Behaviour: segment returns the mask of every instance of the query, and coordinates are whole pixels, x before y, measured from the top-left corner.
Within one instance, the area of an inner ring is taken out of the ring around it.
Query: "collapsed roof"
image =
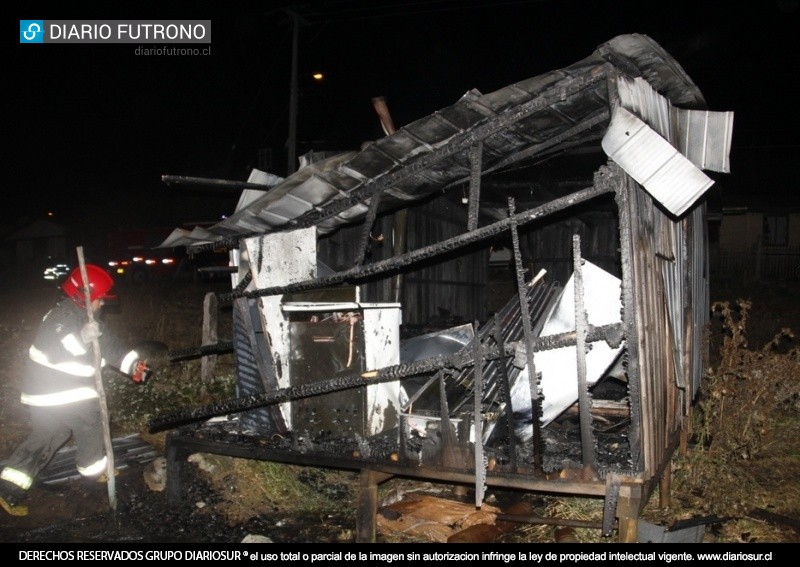
[[[524,80],[488,94],[470,90],[457,103],[417,120],[378,140],[364,145],[361,150],[339,154],[305,166],[285,179],[255,169],[233,214],[209,228],[176,229],[159,247],[186,246],[189,251],[234,246],[241,238],[265,233],[314,226],[319,236],[330,233],[345,225],[362,220],[368,214],[397,208],[469,181],[477,147],[482,175],[533,159],[541,160],[556,151],[596,144],[606,133],[613,117],[609,102],[609,70],[614,67],[646,81],[645,91],[632,89],[634,99],[651,88],[671,103],[688,109],[705,107],[704,97],[677,62],[647,35],[621,35],[599,46],[592,55],[572,65]],[[487,200],[482,203],[482,214],[504,219],[508,212]],[[716,168],[725,171],[728,164],[720,163]],[[692,152],[681,149],[689,158]],[[716,169],[703,162],[705,168]]]

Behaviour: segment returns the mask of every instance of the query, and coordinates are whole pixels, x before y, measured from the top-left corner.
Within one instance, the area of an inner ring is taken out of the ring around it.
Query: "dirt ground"
[[[54,485],[39,484],[33,488],[27,502],[31,513],[25,517],[0,516],[0,542],[33,543],[203,543],[234,544],[256,536],[278,543],[309,542],[339,542],[343,532],[353,520],[345,510],[340,518],[329,518],[323,523],[317,518],[296,517],[284,514],[257,516],[244,522],[231,524],[224,516],[215,512],[215,505],[219,500],[218,494],[194,467],[187,467],[183,500],[179,505],[167,506],[166,493],[150,490],[143,479],[144,466],[131,466],[119,472],[115,480],[115,509],[111,509],[108,485],[99,483],[88,483],[84,480],[70,480]]]
[[[341,504],[338,509],[320,515],[272,506],[237,518],[223,510],[230,510],[229,491],[236,490],[236,478],[213,478],[194,465],[184,466],[184,497],[178,506],[167,506],[166,491],[153,491],[144,480],[145,463],[129,463],[114,480],[116,509],[111,509],[108,486],[76,479],[53,484],[37,483],[31,491],[28,503],[31,512],[26,518],[0,514],[0,542],[39,543],[165,542],[182,543],[238,543],[257,535],[279,543],[307,542],[334,543],[355,541],[355,497],[358,480],[357,474],[344,473],[332,479],[308,474],[303,480],[319,490],[327,490],[325,483],[335,482]],[[19,401],[19,381],[29,345],[41,317],[59,294],[55,287],[38,286],[0,295],[0,432],[0,461],[6,459],[28,432],[29,423],[26,411]],[[778,295],[765,302],[754,315],[782,326],[800,327],[800,302],[796,293],[778,288]],[[503,508],[515,500],[526,502],[531,514],[544,515],[543,502],[528,495],[498,493],[496,503]],[[520,526],[509,527],[507,541],[531,541],[531,532]],[[425,490],[419,483],[404,484],[399,481],[387,489],[399,493]],[[460,497],[449,488],[429,487],[430,493],[449,498]],[[379,535],[379,542],[398,542],[415,541],[400,537],[388,538]],[[546,541],[554,541],[554,529],[550,527],[542,532]],[[186,300],[193,304],[202,297],[203,289],[195,289],[196,297]],[[785,529],[787,541],[796,541],[797,534]],[[754,329],[752,339],[760,343],[759,331]],[[763,335],[767,341],[772,330]]]

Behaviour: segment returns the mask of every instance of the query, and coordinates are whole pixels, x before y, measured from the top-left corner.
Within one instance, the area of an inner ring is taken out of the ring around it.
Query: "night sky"
[[[486,94],[512,83],[576,62],[616,35],[633,32],[649,35],[674,56],[705,95],[709,109],[735,111],[732,174],[715,177],[731,197],[753,193],[779,205],[788,197],[799,203],[796,181],[800,36],[798,0],[767,0],[744,7],[731,2],[675,2],[449,1],[430,2],[326,2],[297,7],[307,23],[300,28],[299,57],[298,156],[309,148],[346,151],[383,135],[370,99],[384,95],[397,128],[451,104],[473,87]],[[163,184],[162,174],[245,180],[262,147],[272,149],[274,174],[286,175],[292,20],[273,2],[250,4],[251,8],[201,7],[196,3],[168,2],[148,11],[146,3],[113,10],[83,8],[74,4],[42,5],[27,2],[18,19],[212,19],[211,56],[136,56],[134,45],[5,44],[3,65],[6,86],[7,148],[11,149],[3,226],[53,211],[53,219],[68,224],[150,226],[212,221],[233,210],[238,193]],[[325,82],[315,83],[309,75],[316,70],[325,73]]]

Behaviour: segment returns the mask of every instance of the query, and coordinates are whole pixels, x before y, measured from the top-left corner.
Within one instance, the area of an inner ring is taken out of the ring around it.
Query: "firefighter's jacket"
[[[91,342],[85,344],[81,337],[81,330],[88,321],[86,311],[65,297],[45,315],[29,351],[29,358],[22,386],[21,400],[23,404],[41,407],[57,406],[99,397],[95,380],[95,358]],[[124,348],[116,337],[100,324],[101,334],[98,340],[102,357],[102,364],[114,367],[126,374],[131,374],[139,356],[136,351]]]

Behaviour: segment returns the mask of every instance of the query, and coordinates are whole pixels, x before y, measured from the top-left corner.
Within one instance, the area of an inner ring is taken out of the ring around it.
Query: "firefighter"
[[[85,289],[80,269],[74,269],[61,286],[64,295],[44,317],[31,346],[22,385],[21,402],[29,408],[32,428],[29,436],[13,453],[0,473],[0,506],[11,515],[24,516],[28,513],[24,500],[35,479],[59,449],[72,437],[76,446],[76,464],[81,475],[88,478],[104,479],[107,462],[103,433],[102,412],[96,387],[93,342],[98,342],[102,356],[102,366],[109,365],[126,374],[136,383],[141,384],[150,376],[151,370],[135,350],[129,350],[96,320],[105,301],[112,298],[113,279],[106,271],[96,265],[85,265],[94,321],[88,318],[85,303]]]

